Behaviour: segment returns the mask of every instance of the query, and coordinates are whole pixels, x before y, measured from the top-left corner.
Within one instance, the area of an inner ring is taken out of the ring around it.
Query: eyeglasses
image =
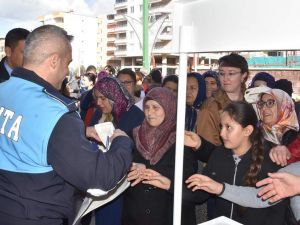
[[[126,86],[130,85],[135,82],[133,81],[122,81],[121,83]]]
[[[233,75],[241,74],[241,72],[231,72],[227,73],[223,72],[219,72],[219,76],[224,77],[226,75],[228,75],[230,77],[235,76]]]
[[[272,108],[274,105],[276,101],[273,99],[268,99],[267,101],[263,101],[261,100],[257,102],[257,106],[259,109],[263,109],[264,105],[265,106],[268,108]]]

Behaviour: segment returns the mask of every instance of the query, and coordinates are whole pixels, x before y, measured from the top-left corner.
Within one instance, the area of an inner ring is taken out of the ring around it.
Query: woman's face
[[[175,96],[177,97],[178,88],[178,84],[172,81],[167,81],[164,86],[166,88],[170,90],[171,90],[174,95]]]
[[[244,128],[237,122],[236,122],[226,111],[221,114],[221,130],[220,135],[226,148],[231,149],[237,152],[243,152],[248,149],[247,148],[249,141],[249,137],[252,132],[250,134],[246,132],[246,128]]]
[[[117,78],[124,86],[131,95],[134,96],[134,92],[135,84],[134,80],[132,79],[130,75],[126,74],[119,74]]]
[[[89,80],[89,78],[85,76],[84,75],[82,79],[84,87],[89,87],[93,85],[93,82]]]
[[[219,69],[219,76],[221,84],[222,87],[225,92],[229,93],[233,93],[240,92],[241,90],[242,84],[247,75],[247,73],[242,74],[241,71],[241,69],[234,67],[224,67],[220,66]]]
[[[198,94],[199,87],[198,84],[198,80],[194,77],[189,77],[187,78],[187,82],[186,99],[186,104],[190,106],[192,106],[195,101]]]
[[[165,118],[165,114],[164,110],[161,105],[157,102],[153,100],[147,100],[144,106],[144,110],[145,118],[149,125],[153,127],[155,127],[159,126],[163,122]]]
[[[205,78],[206,90],[206,95],[207,99],[209,97],[211,97],[212,93],[218,90],[217,81],[212,77],[207,77]]]
[[[97,90],[94,90],[94,95],[96,102],[97,106],[101,109],[102,113],[111,113],[113,108],[113,107],[108,98],[107,98]]]
[[[278,120],[278,112],[276,99],[271,95],[269,94],[263,94],[260,100],[257,104],[257,106],[259,110],[261,118],[263,123],[269,126],[271,126],[275,125]]]

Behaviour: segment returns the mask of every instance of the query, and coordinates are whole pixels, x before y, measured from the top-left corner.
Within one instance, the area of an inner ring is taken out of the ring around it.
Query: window
[[[134,6],[131,6],[130,8],[130,12],[133,13],[134,13]]]

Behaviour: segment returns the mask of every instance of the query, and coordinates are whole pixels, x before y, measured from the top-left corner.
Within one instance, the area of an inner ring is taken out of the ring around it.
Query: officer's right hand
[[[110,141],[113,141],[113,139],[119,136],[124,136],[128,137],[128,135],[123,131],[119,129],[116,129],[111,137],[110,136]]]

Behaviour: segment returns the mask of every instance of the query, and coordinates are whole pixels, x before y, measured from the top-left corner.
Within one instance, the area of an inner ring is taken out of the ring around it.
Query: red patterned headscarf
[[[133,96],[131,96],[127,90],[116,78],[110,77],[105,77],[97,81],[94,88],[102,94],[107,98],[113,102],[112,112],[113,118],[117,121],[119,121],[124,112],[129,110],[132,105],[134,105],[134,100]]]
[[[169,90],[161,87],[157,87],[149,91],[144,99],[144,105],[149,100],[154,100],[161,105],[165,113],[165,117],[162,123],[158,127],[153,127],[149,125],[146,118],[141,125],[133,130],[133,137],[135,141],[137,149],[146,160],[149,160],[152,165],[156,164],[176,141],[176,99],[173,93]]]

